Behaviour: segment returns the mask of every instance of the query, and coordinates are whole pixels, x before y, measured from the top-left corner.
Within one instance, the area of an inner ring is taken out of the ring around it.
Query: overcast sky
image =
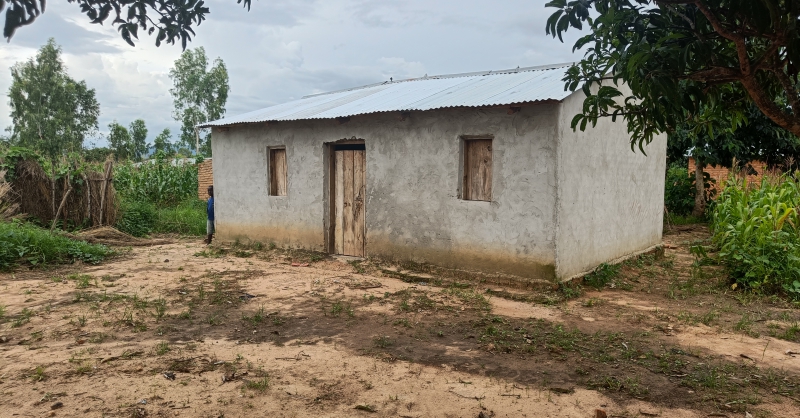
[[[338,0],[254,0],[249,13],[231,0],[205,0],[211,11],[206,21],[196,28],[197,37],[187,47],[204,46],[210,59],[221,57],[228,69],[231,89],[226,115],[231,116],[299,98],[305,95],[363,85],[386,80],[442,74],[503,69],[575,61],[581,57],[571,52],[577,34],[573,33],[563,44],[545,34],[545,23],[552,10],[544,7],[547,0],[404,0],[400,1]],[[115,27],[90,24],[77,5],[61,1],[48,2],[46,12],[32,25],[19,29],[10,42],[0,48],[0,90],[7,93],[11,80],[9,67],[35,55],[37,49],[51,36],[61,45],[70,75],[95,89],[101,107],[100,126],[101,136],[88,142],[105,145],[102,134],[113,119],[126,125],[141,117],[147,122],[150,142],[163,128],[170,127],[175,138],[180,126],[172,118],[171,82],[167,73],[181,53],[181,46],[166,45],[156,48],[152,37],[142,35],[136,47],[131,47],[120,38]],[[0,129],[10,125],[8,99],[0,102]]]

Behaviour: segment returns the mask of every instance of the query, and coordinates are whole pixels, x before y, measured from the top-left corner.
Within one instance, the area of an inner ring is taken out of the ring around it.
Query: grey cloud
[[[564,44],[544,35],[544,25],[549,12],[544,6],[546,0],[507,0],[492,2],[481,0],[407,0],[403,1],[347,0],[255,0],[249,13],[231,0],[206,0],[212,12],[204,23],[196,28],[197,35],[189,47],[204,46],[210,58],[222,57],[228,67],[232,91],[227,102],[227,115],[231,116],[299,98],[305,95],[353,87],[388,80],[432,75],[529,66],[574,60],[578,56],[571,52],[572,41]],[[136,48],[125,46],[114,27],[82,27],[85,19],[74,4],[53,2],[40,20],[19,32],[11,43],[20,48],[30,48],[30,56],[51,35],[64,46],[70,72],[96,89],[101,106],[101,132],[114,119],[126,125],[140,116],[148,123],[150,142],[165,126],[177,133],[180,125],[172,119],[171,80],[165,75],[181,52],[180,47],[170,45],[154,48],[152,37],[142,36]],[[9,67],[17,53],[0,55],[0,67]],[[10,84],[8,72],[0,71],[0,89]],[[7,114],[0,114],[0,128],[9,122]]]
[[[211,0],[206,2],[210,10],[209,22],[212,18],[216,22],[227,22],[237,24],[260,25],[270,26],[289,27],[298,25],[305,16],[313,15],[315,8],[316,0],[288,0],[256,1],[252,2],[250,11],[231,0]]]

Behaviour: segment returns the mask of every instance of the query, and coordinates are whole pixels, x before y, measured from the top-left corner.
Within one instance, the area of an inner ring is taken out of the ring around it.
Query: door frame
[[[335,153],[340,146],[357,145],[363,145],[365,152],[365,161],[366,163],[366,145],[363,139],[354,139],[344,139],[334,142],[330,142],[324,143],[324,168],[325,176],[323,196],[327,202],[325,206],[324,220],[325,250],[328,254],[336,254],[336,246],[335,235],[336,221],[335,216],[336,206],[336,181],[336,160]],[[365,257],[367,254],[366,197],[365,192],[364,213],[365,218],[364,233],[364,249]],[[367,176],[365,163],[365,181]]]

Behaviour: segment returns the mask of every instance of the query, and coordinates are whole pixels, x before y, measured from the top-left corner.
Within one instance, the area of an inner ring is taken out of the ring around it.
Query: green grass
[[[354,310],[350,304],[345,304],[340,301],[336,301],[331,307],[330,314],[335,317],[339,317],[342,313],[346,313],[350,318],[354,317]]]
[[[0,269],[9,270],[23,264],[36,266],[81,261],[94,264],[113,254],[112,250],[102,245],[96,245],[70,239],[28,223],[14,221],[10,222],[0,222]]]
[[[780,333],[771,332],[771,336],[788,341],[797,341],[798,336],[800,336],[800,325],[796,322],[795,322]]]
[[[28,323],[31,317],[33,316],[34,312],[27,308],[23,308],[23,309],[17,317],[12,323],[12,328],[16,328]]]
[[[158,343],[155,348],[155,353],[160,356],[165,354],[171,351],[171,349],[166,341],[161,341],[163,342]]]
[[[266,318],[268,316],[263,305],[251,316],[247,316],[242,312],[242,320],[250,323],[255,326],[263,322]]]
[[[40,382],[46,380],[49,376],[46,374],[44,366],[39,366],[34,369],[34,370],[30,377],[34,382]]]
[[[84,289],[91,286],[90,280],[91,282],[91,276],[83,274],[83,275],[74,274],[67,277],[67,279],[74,280],[76,284],[76,288],[80,289]]]
[[[153,232],[160,233],[175,233],[185,235],[201,236],[206,234],[206,223],[207,219],[205,202],[195,198],[190,198],[181,202],[177,206],[162,208],[157,210],[155,223],[153,228]]]
[[[260,392],[264,392],[268,389],[270,385],[270,381],[268,376],[266,376],[254,381],[247,381],[245,385],[247,389],[255,390]]]
[[[487,312],[491,311],[491,304],[485,296],[474,289],[471,288],[467,289],[454,285],[444,290],[444,293],[457,297],[465,304],[476,310]]]
[[[122,215],[115,226],[122,231],[135,236],[143,236],[153,233],[172,233],[184,235],[201,236],[206,234],[206,216],[205,202],[194,197],[190,197],[174,205],[158,206],[151,202],[128,201],[124,197],[121,206]]]
[[[703,217],[698,217],[690,215],[676,215],[670,213],[666,219],[669,224],[677,226],[682,225],[686,225],[701,224],[706,222],[706,219]]]
[[[379,336],[374,338],[373,342],[376,347],[381,348],[387,348],[392,346],[393,345],[393,341],[388,337],[390,336]]]
[[[166,300],[163,298],[159,298],[154,301],[154,317],[155,315],[157,321],[161,320],[164,316],[166,313]]]

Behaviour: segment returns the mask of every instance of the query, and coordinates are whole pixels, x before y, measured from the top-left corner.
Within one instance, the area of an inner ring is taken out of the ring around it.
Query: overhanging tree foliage
[[[586,23],[591,33],[579,39],[573,48],[587,47],[584,59],[569,70],[565,80],[569,90],[583,89],[587,96],[582,112],[572,120],[573,128],[585,129],[587,124],[595,124],[600,117],[624,118],[632,135],[631,146],[648,144],[656,134],[671,131],[690,116],[694,130],[705,129],[712,137],[719,129],[731,131],[746,122],[747,104],[752,103],[771,120],[796,136],[800,136],[800,94],[798,88],[798,66],[800,58],[800,35],[798,31],[800,0],[552,0],[546,6],[559,9],[548,18],[547,32],[562,39],[562,34],[572,28],[582,29]],[[619,82],[624,82],[630,91],[621,89]]]
[[[681,124],[669,137],[667,153],[669,161],[677,161],[686,155],[691,155],[702,165],[709,164],[731,168],[735,160],[740,168],[746,169],[746,165],[753,161],[762,161],[770,167],[781,167],[788,168],[800,162],[800,140],[762,114],[755,106],[750,105],[745,112],[748,122],[733,132],[720,132],[712,137],[704,132],[696,133],[688,123]]]
[[[189,149],[195,148],[198,154],[211,155],[210,133],[205,133],[201,136],[194,126],[209,121],[219,119],[225,114],[225,106],[230,89],[228,81],[228,74],[224,62],[219,58],[214,60],[213,64],[209,69],[209,61],[203,47],[185,50],[169,72],[169,77],[173,80],[174,86],[170,91],[174,102],[173,118],[181,124],[180,144]]]
[[[163,41],[172,44],[179,40],[184,50],[194,34],[193,26],[199,25],[210,11],[202,0],[67,0],[71,3],[76,4],[92,23],[102,24],[111,20],[111,26],[116,26],[122,37],[129,45],[134,46],[133,39],[138,39],[139,30],[150,35],[156,33],[156,46],[160,46]],[[11,39],[17,29],[34,22],[45,10],[46,0],[0,0],[0,12],[7,6],[3,34],[7,41]],[[241,4],[249,11],[252,0],[237,0],[237,4]]]
[[[719,130],[712,134],[695,130],[689,117],[669,134],[667,153],[669,161],[678,161],[688,154],[695,158],[696,165],[694,174],[696,188],[693,215],[703,216],[706,206],[703,168],[708,164],[731,168],[735,162],[739,168],[746,171],[753,170],[748,164],[753,161],[761,161],[772,167],[793,168],[800,159],[800,142],[798,138],[768,119],[756,106],[751,104],[744,110],[747,122],[734,131]]]

